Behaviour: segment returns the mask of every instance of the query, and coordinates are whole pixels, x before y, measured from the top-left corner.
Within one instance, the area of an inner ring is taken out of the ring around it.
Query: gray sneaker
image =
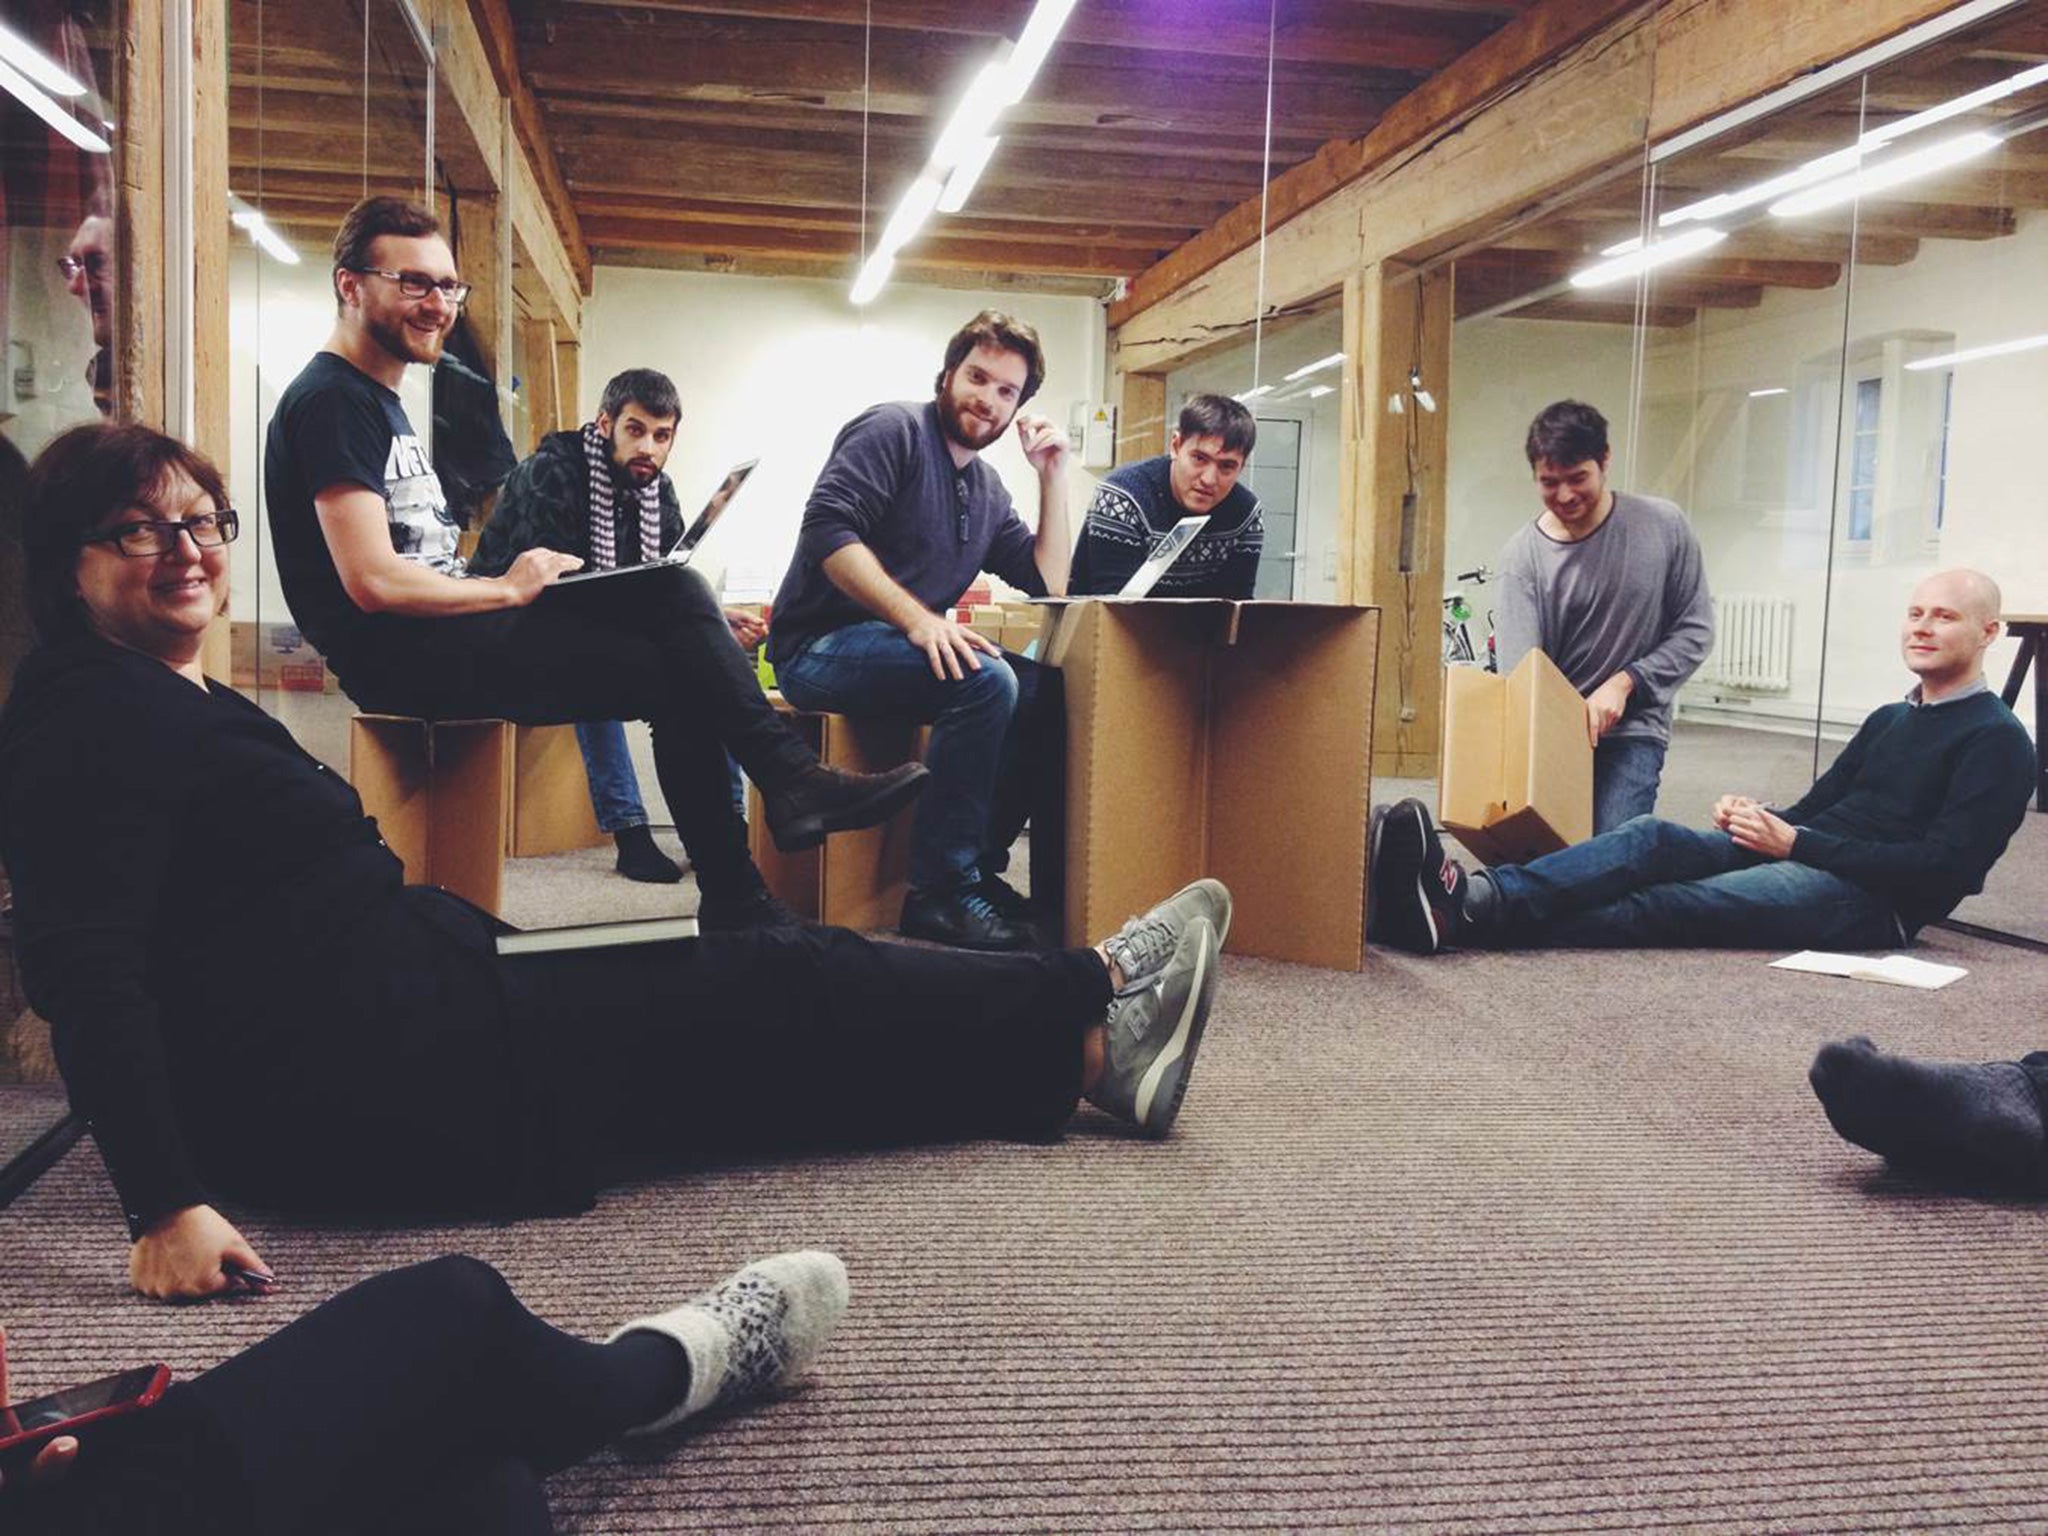
[[[1107,1035],[1103,1073],[1088,1096],[1098,1107],[1133,1124],[1149,1136],[1165,1137],[1177,1116],[1214,996],[1220,947],[1216,930],[1205,916],[1196,916],[1185,924],[1164,963],[1125,983],[1112,1000],[1106,1019]]]
[[[1226,940],[1232,916],[1232,898],[1227,888],[1218,879],[1199,879],[1130,921],[1103,945],[1126,979],[1126,986],[1152,976],[1169,961],[1187,924],[1198,916],[1207,919],[1216,932],[1219,951]]]

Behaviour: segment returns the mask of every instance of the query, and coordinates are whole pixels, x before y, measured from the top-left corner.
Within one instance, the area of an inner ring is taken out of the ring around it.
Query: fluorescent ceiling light
[[[1748,398],[1755,399],[1784,395],[1789,394],[1789,389],[1785,387],[1770,387],[1748,391]]]
[[[983,67],[958,105],[932,151],[931,164],[942,171],[964,162],[979,142],[987,136],[1006,105],[1007,78],[1004,63],[994,62]]]
[[[878,251],[862,268],[849,294],[850,301],[857,306],[865,306],[876,298],[886,284],[894,266],[893,254]]]
[[[243,203],[231,194],[231,222],[250,236],[251,241],[277,261],[289,265],[300,265],[301,258],[294,248],[282,238],[259,211]]]
[[[1571,274],[1568,282],[1575,288],[1591,288],[1618,282],[1682,259],[1716,245],[1727,237],[1720,229],[1702,227],[1659,241]]]
[[[1284,382],[1292,382],[1340,364],[1345,360],[1345,354],[1340,351],[1298,368],[1284,376]]]
[[[2048,333],[1963,350],[1944,355],[1917,360],[1904,365],[1908,371],[1925,370],[1944,367],[1985,358],[2027,351],[2048,346]]]
[[[4,25],[0,25],[0,57],[53,96],[74,97],[85,94],[86,87],[24,38]]]
[[[2048,84],[2048,65],[2041,65],[1997,83],[1966,94],[1863,134],[1860,143],[1867,148],[1883,144],[1962,114],[1972,111],[2038,85]]]
[[[1335,392],[1334,387],[1326,385],[1317,385],[1307,390],[1307,397],[1311,399],[1319,398]]]
[[[954,168],[944,185],[943,191],[936,204],[937,212],[952,214],[962,210],[1000,141],[998,137],[990,136],[980,140]]]
[[[892,256],[914,240],[936,207],[943,190],[943,184],[937,176],[927,173],[917,178],[906,191],[877,243],[876,253]]]
[[[1066,21],[1076,5],[1077,0],[1040,0],[1024,28],[1006,64],[1007,88],[1002,106],[1012,105],[1022,100]]]
[[[112,151],[109,142],[86,127],[54,101],[36,84],[4,59],[0,59],[0,85],[57,132],[79,148],[89,153],[107,154]]]
[[[1995,149],[2003,140],[1989,132],[1974,132],[1884,161],[1853,174],[1791,195],[1772,204],[1769,211],[1775,217],[1790,218],[1824,211],[1962,163]]]
[[[1246,403],[1271,393],[1276,386],[1269,384],[1262,384],[1232,397],[1242,403]]]
[[[1783,174],[1735,191],[1716,195],[1665,213],[1658,218],[1659,228],[1683,222],[1716,218],[1774,200],[1784,195],[1853,170],[1860,164],[1865,152],[1861,147],[1852,146],[1817,158]]]

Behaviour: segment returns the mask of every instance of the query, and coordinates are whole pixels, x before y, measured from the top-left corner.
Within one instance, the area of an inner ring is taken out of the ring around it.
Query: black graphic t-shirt
[[[449,510],[438,477],[395,392],[366,375],[336,354],[318,352],[280,397],[266,441],[265,493],[277,567],[295,622],[329,659],[343,658],[369,644],[375,624],[346,594],[319,524],[314,496],[338,484],[361,485],[384,497],[393,548],[402,556],[450,575],[465,575],[458,547],[461,526]]]

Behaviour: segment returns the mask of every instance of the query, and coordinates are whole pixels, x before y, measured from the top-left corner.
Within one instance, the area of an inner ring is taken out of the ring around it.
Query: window
[[[1851,444],[1847,538],[1851,544],[1868,545],[1872,539],[1876,510],[1879,454],[1879,426],[1882,410],[1883,382],[1881,378],[1864,378],[1856,383],[1854,424]]]
[[[1930,542],[1938,541],[1943,528],[1949,470],[1954,374],[1952,369],[1942,375],[1939,438],[1937,448],[1938,459],[1931,518]]]

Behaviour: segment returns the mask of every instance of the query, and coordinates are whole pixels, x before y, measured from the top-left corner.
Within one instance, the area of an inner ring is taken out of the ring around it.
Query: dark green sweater
[[[1798,829],[1791,858],[1848,878],[1890,900],[1909,931],[1947,915],[1964,897],[1982,890],[1986,876],[2026,814],[2036,775],[2035,747],[2017,718],[1995,695],[1985,691],[1962,700],[1928,706],[1900,702],[1882,707],[1867,719],[1831,767],[1795,805],[1778,813]]]

